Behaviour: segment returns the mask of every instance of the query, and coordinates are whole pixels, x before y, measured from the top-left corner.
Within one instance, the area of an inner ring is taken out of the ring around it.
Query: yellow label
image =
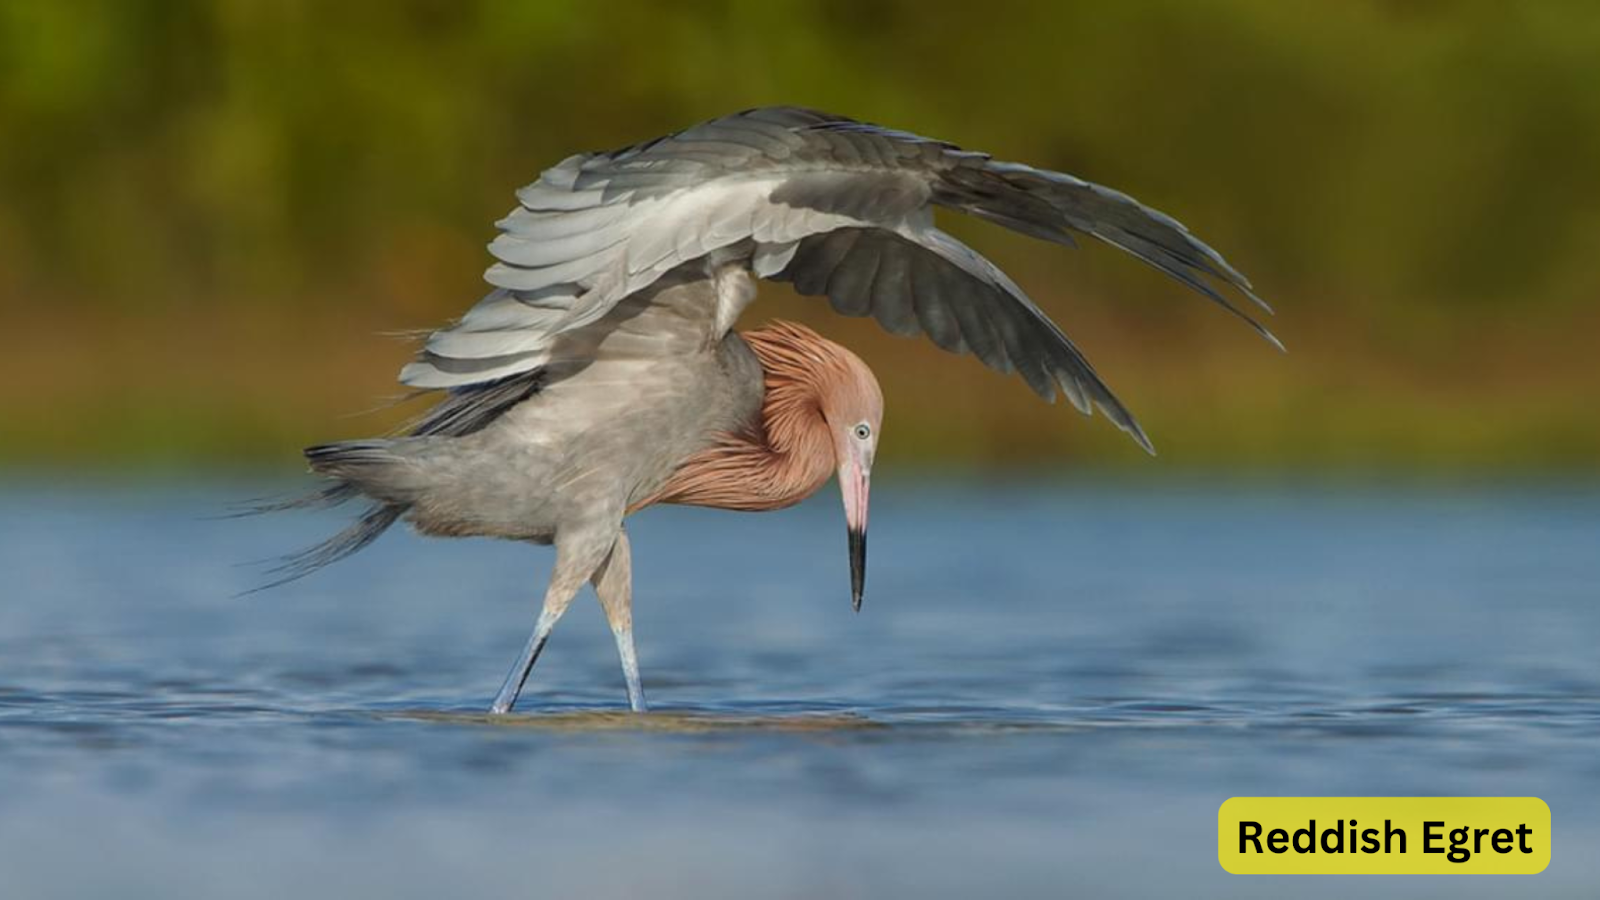
[[[1218,814],[1218,856],[1222,868],[1233,874],[1536,874],[1546,869],[1551,857],[1551,814],[1547,803],[1536,797],[1235,797],[1223,802]]]

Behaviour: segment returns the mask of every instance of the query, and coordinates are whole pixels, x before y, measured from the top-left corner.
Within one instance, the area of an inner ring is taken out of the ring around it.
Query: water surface
[[[627,716],[612,644],[596,605],[586,598],[562,621],[513,718],[482,714],[531,627],[550,552],[483,541],[429,541],[396,531],[367,552],[303,582],[240,598],[261,576],[234,563],[298,548],[340,525],[338,513],[216,521],[202,518],[258,490],[247,486],[79,490],[11,484],[0,497],[0,871],[6,897],[425,897],[486,895],[616,897],[1094,897],[1595,896],[1600,832],[1600,490],[1557,486],[1457,490],[892,483],[875,492],[866,607],[850,613],[843,524],[835,496],[762,517],[675,508],[635,518],[636,628],[651,716]],[[1557,836],[1551,868],[1532,879],[1229,877],[1215,862],[1215,811],[1229,795],[1533,794],[1550,802]]]

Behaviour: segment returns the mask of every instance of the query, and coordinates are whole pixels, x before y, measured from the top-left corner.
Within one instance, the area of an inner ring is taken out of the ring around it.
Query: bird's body
[[[711,333],[716,298],[708,280],[687,273],[662,280],[591,327],[598,334],[591,362],[542,373],[537,390],[476,431],[463,435],[417,435],[383,443],[395,458],[391,469],[358,456],[345,468],[339,454],[363,443],[328,446],[325,461],[312,457],[319,471],[357,483],[369,497],[405,507],[404,518],[425,534],[444,536],[487,536],[549,544],[559,530],[614,526],[661,491],[682,461],[707,448],[718,434],[744,431],[758,421],[762,398],[762,368],[740,335]]]
[[[362,495],[374,503],[347,531],[291,560],[285,573],[293,578],[358,550],[402,518],[427,535],[497,537],[557,546],[557,560],[534,633],[493,706],[508,711],[551,630],[583,583],[592,581],[616,637],[634,709],[644,708],[631,631],[631,560],[624,518],[653,503],[681,503],[741,510],[775,509],[800,501],[838,473],[850,532],[853,599],[859,609],[863,574],[868,484],[884,408],[876,380],[858,357],[807,329],[782,323],[740,334],[732,328],[755,294],[754,277],[790,281],[801,294],[826,294],[840,313],[873,316],[896,334],[926,333],[945,350],[971,352],[993,368],[1016,372],[1047,398],[1062,390],[1085,412],[1097,406],[1148,450],[1148,439],[1075,348],[1003,272],[932,225],[931,205],[954,207],[1037,237],[1069,243],[1068,228],[1088,233],[1128,250],[1242,316],[1199,276],[1215,276],[1249,294],[1243,278],[1175,222],[1116,193],[1065,175],[1003,163],[935,141],[800,109],[751,110],[620,151],[571,157],[524,190],[491,250],[500,260],[487,274],[495,289],[454,326],[435,333],[401,381],[449,393],[406,437],[319,445],[306,451],[314,470],[334,480],[311,501],[337,503]]]

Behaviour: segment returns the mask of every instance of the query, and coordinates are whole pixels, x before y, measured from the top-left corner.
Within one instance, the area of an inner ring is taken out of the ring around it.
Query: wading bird
[[[532,635],[492,704],[493,713],[509,712],[553,628],[585,582],[592,582],[616,640],[632,709],[645,709],[632,633],[630,548],[623,519],[654,503],[677,503],[740,510],[774,510],[802,501],[836,474],[845,504],[853,605],[859,610],[863,590],[870,474],[881,431],[883,399],[873,374],[857,356],[805,327],[780,323],[741,333],[731,329],[755,295],[755,277],[788,282],[802,295],[823,296],[843,315],[873,317],[898,336],[924,333],[944,351],[973,354],[993,370],[1016,372],[1047,401],[1059,390],[1087,415],[1096,407],[1149,452],[1147,436],[1062,331],[998,267],[933,225],[934,207],[967,213],[1037,238],[1071,246],[1074,231],[1119,247],[1216,302],[1277,344],[1269,333],[1207,282],[1212,277],[1265,308],[1244,277],[1176,221],[1117,192],[1064,174],[1006,162],[917,135],[799,108],[764,108],[737,113],[620,150],[569,156],[522,190],[491,245],[490,292],[457,322],[432,334],[399,378],[407,386],[446,393],[403,437],[324,444],[304,451],[312,469],[332,480],[319,493],[287,505],[323,505],[364,498],[372,504],[346,531],[286,561],[278,573],[286,581],[354,553],[402,518],[427,535],[497,537],[555,546],[556,560]]]

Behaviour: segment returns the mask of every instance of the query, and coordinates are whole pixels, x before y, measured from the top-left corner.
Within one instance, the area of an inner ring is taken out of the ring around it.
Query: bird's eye
[[[871,435],[871,429],[866,423],[860,423],[854,429],[854,436],[860,440],[867,440]]]

